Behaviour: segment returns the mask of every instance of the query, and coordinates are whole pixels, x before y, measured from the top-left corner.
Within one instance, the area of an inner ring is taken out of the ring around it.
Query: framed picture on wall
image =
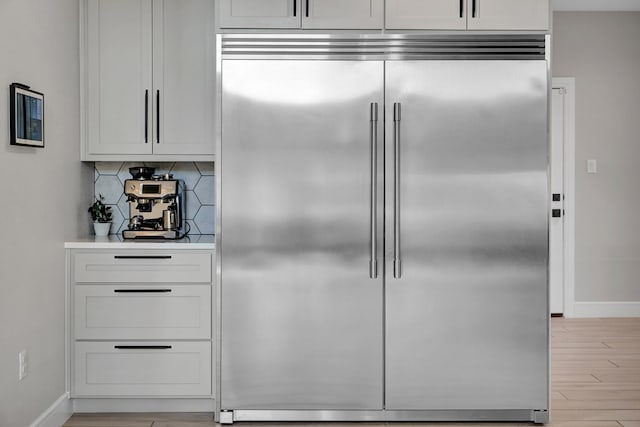
[[[44,94],[31,90],[28,86],[18,83],[12,83],[10,86],[10,129],[11,135],[10,144],[15,145],[37,147],[44,147]]]

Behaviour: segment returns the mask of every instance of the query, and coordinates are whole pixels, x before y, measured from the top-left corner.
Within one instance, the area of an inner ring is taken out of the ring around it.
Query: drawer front
[[[74,290],[74,325],[75,339],[211,339],[211,285],[140,285],[75,285]]]
[[[196,397],[211,396],[211,342],[137,342],[75,342],[74,397],[89,396],[97,397],[102,396],[165,396]]]
[[[135,250],[135,251],[105,252],[87,252],[73,253],[73,264],[74,282],[79,283],[124,283],[128,282],[141,283],[210,283],[212,276],[212,253],[143,251]]]

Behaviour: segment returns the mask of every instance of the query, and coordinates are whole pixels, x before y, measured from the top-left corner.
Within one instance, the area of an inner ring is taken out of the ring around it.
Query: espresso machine
[[[184,193],[185,189],[184,180],[174,179],[172,174],[155,175],[155,168],[149,167],[131,167],[129,171],[133,177],[124,181],[124,193],[127,197],[130,216],[128,229],[123,230],[123,237],[127,239],[146,238],[169,239],[178,239],[184,237],[187,233],[185,226],[185,204]]]

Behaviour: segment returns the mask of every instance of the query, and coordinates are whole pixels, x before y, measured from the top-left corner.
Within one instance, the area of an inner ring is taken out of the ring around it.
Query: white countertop
[[[215,250],[215,235],[191,235],[179,240],[125,240],[119,235],[111,235],[103,237],[98,237],[92,235],[65,242],[64,247],[67,249],[200,249]]]

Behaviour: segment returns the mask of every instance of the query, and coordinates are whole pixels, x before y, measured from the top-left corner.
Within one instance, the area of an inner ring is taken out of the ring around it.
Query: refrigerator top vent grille
[[[378,35],[339,36],[333,35],[292,35],[254,34],[250,35],[224,34],[219,36],[222,55],[222,59],[348,59],[371,60],[400,60],[405,59],[424,60],[457,59],[461,60],[478,59],[545,60],[545,35],[458,35],[454,36],[432,35],[427,36],[395,35],[382,36]]]

